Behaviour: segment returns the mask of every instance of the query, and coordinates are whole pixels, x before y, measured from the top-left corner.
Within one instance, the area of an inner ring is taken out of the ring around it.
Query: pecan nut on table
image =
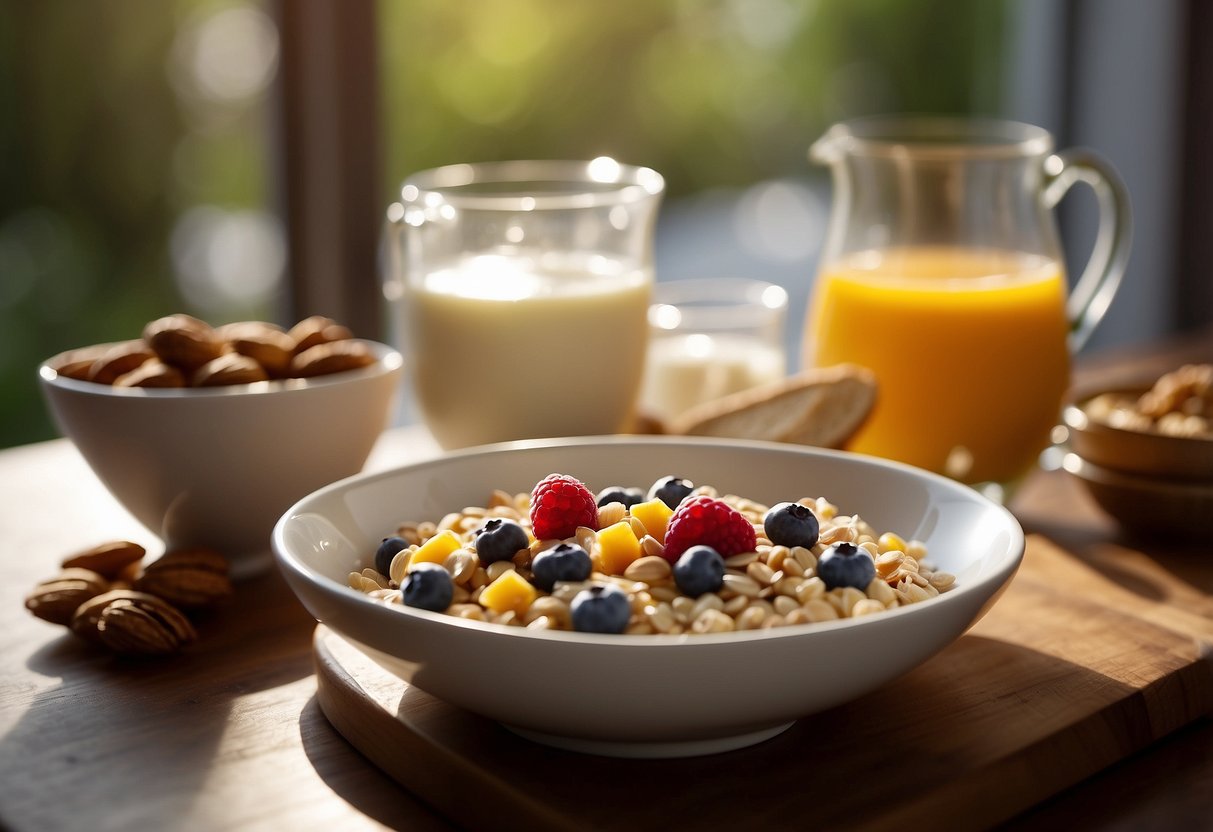
[[[145,548],[136,543],[116,540],[64,558],[61,572],[38,583],[24,601],[30,613],[51,623],[66,626],[79,638],[122,655],[155,656],[175,654],[199,637],[187,614],[209,609],[228,601],[233,593],[226,560],[217,552],[201,548],[173,550],[144,567]]]

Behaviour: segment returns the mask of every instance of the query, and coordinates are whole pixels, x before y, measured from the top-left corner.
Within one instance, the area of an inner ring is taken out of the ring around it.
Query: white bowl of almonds
[[[55,421],[120,504],[172,549],[203,547],[216,550],[229,559],[232,577],[240,580],[272,566],[269,538],[274,522],[291,503],[320,486],[358,472],[391,416],[402,371],[401,354],[382,344],[353,338],[347,328],[323,316],[308,318],[288,330],[264,322],[243,322],[215,328],[187,315],[173,315],[148,323],[139,339],[68,351],[45,361],[39,369],[42,389]]]
[[[401,679],[448,702],[497,720],[519,735],[568,749],[619,756],[683,756],[739,748],[774,736],[796,720],[866,693],[914,667],[959,637],[987,610],[1018,568],[1025,547],[1022,530],[1006,510],[956,482],[899,464],[840,452],[771,443],[680,437],[593,437],[512,443],[454,452],[430,461],[334,483],[298,502],[276,524],[273,550],[291,586],[314,616]]]

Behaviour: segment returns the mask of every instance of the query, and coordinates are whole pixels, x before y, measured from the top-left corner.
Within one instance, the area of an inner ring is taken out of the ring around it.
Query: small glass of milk
[[[662,420],[672,419],[692,406],[784,377],[788,369],[784,341],[788,296],[781,286],[758,280],[724,277],[676,280],[656,284],[653,304],[649,309],[650,339],[639,407],[642,414]]]
[[[631,425],[644,367],[649,330],[647,320],[653,282],[652,237],[665,180],[655,171],[600,157],[589,162],[521,161],[453,165],[413,174],[403,183],[399,201],[388,207],[389,267],[384,291],[391,302],[420,413],[437,442],[446,449],[517,439],[614,433]]]

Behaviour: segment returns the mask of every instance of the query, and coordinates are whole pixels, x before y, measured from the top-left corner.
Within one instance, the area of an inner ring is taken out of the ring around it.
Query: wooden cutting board
[[[1075,557],[1041,537],[1031,536],[1023,566],[1006,593],[982,621],[944,652],[883,689],[843,706],[809,717],[766,743],[723,754],[677,760],[623,760],[559,751],[525,741],[495,724],[406,686],[323,625],[315,637],[319,703],[332,724],[372,762],[455,823],[468,827],[542,830],[723,828],[976,829],[999,823],[1213,710],[1213,608],[1200,595],[1141,554],[1128,550],[1104,563]],[[1171,603],[1184,597],[1187,613]]]

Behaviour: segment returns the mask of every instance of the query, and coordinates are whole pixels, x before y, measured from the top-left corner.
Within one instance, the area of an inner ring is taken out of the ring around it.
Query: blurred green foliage
[[[189,307],[173,280],[169,248],[175,219],[192,204],[213,203],[228,206],[261,205],[267,200],[267,157],[262,114],[241,114],[227,123],[206,125],[186,110],[166,71],[179,29],[196,16],[233,3],[147,0],[82,3],[65,0],[0,1],[0,183],[0,447],[56,436],[36,385],[36,367],[48,356],[73,347],[137,337],[145,321]]]
[[[464,2],[379,0],[388,166],[392,184],[415,170],[455,162],[534,157],[591,158],[601,154],[656,168],[666,176],[670,197],[712,187],[748,184],[766,177],[805,175],[807,146],[833,121],[882,111],[995,112],[1000,105],[1006,3],[959,0],[658,0]]]
[[[587,158],[602,154],[654,167],[667,177],[670,198],[704,189],[808,173],[807,145],[836,119],[878,111],[995,112],[1002,83],[1004,20],[1009,0],[612,0],[379,0],[382,93],[385,121],[384,200],[407,173],[445,163],[512,158]],[[242,108],[207,113],[185,101],[170,71],[183,29],[242,0],[36,0],[0,0],[0,253],[0,448],[55,436],[36,385],[36,365],[59,350],[136,336],[145,321],[170,311],[192,311],[174,280],[170,242],[175,223],[190,206],[263,207],[271,202],[272,134],[265,97]],[[273,317],[267,308],[232,308],[228,317]]]
[[[162,184],[167,178],[175,139],[180,130],[171,93],[159,69],[174,26],[171,15],[150,15],[129,26],[101,4],[8,2],[0,7],[0,134],[0,266],[0,441],[11,444],[50,435],[34,383],[34,371],[40,359],[69,346],[112,339],[115,331],[138,332],[140,315],[160,307],[172,285],[163,279],[167,238],[173,213]]]

